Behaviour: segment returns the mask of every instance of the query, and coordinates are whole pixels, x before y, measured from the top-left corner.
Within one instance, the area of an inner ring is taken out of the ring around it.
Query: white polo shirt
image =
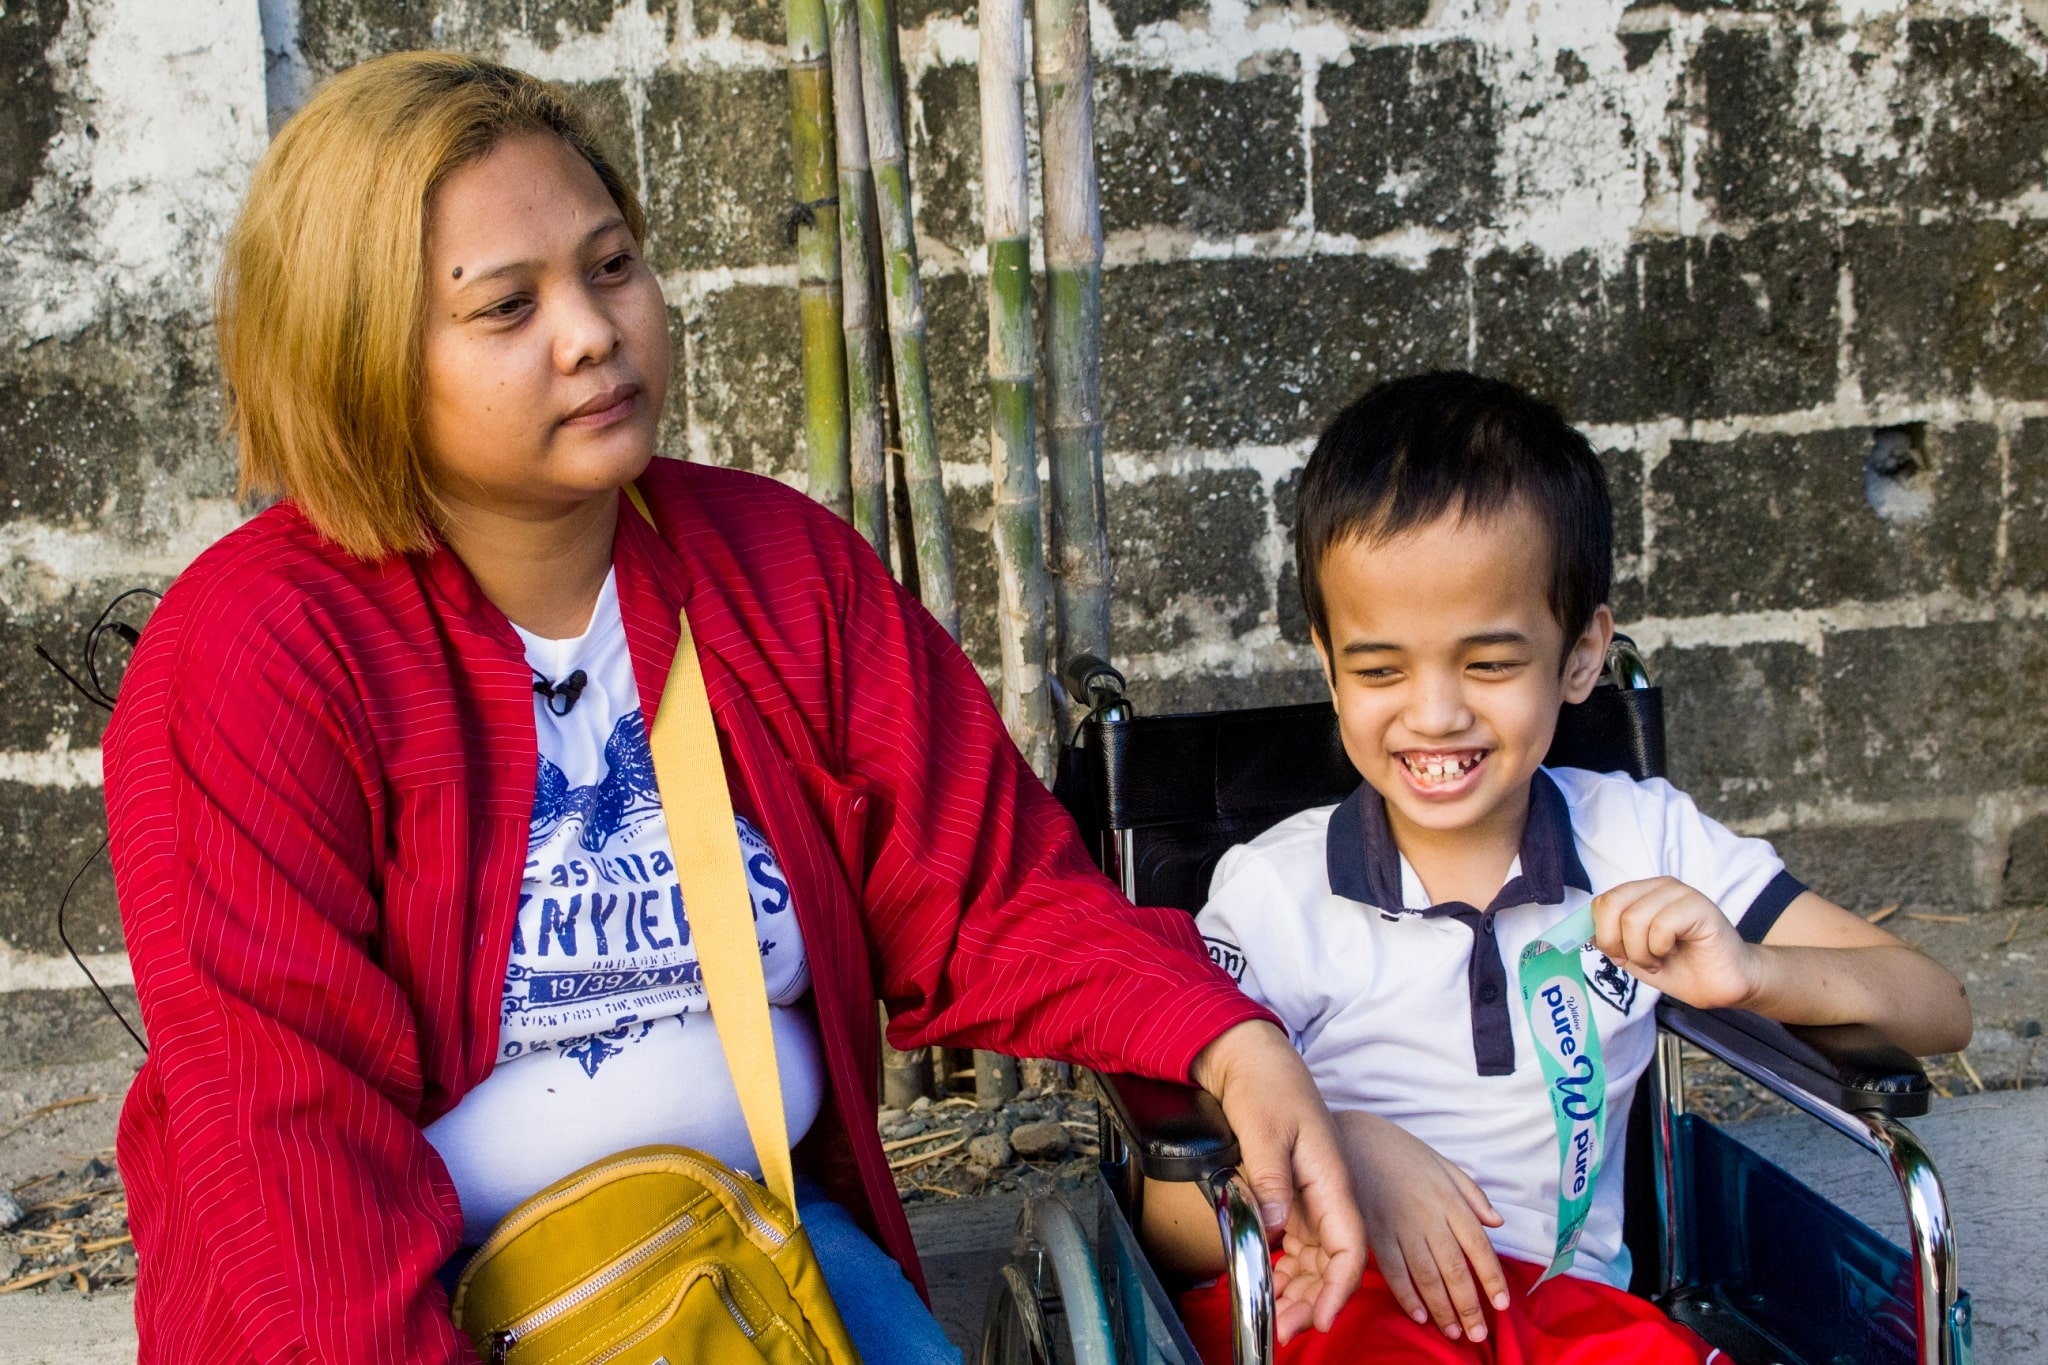
[[[1559,1159],[1547,1088],[1509,970],[1525,946],[1589,897],[1626,882],[1668,874],[1720,905],[1747,941],[1758,942],[1803,887],[1763,840],[1737,837],[1668,783],[1557,768],[1536,773],[1522,848],[1501,891],[1484,910],[1457,901],[1432,905],[1416,873],[1394,844],[1380,796],[1364,784],[1344,804],[1302,812],[1223,856],[1198,923],[1214,960],[1283,1021],[1331,1109],[1370,1111],[1398,1125],[1471,1175],[1506,1221],[1488,1234],[1501,1255],[1545,1266],[1555,1247]],[[1656,991],[1635,981],[1588,944],[1582,959],[1607,1067],[1607,1151],[1572,1274],[1627,1288],[1631,1265],[1622,1238],[1622,1161],[1630,1099],[1654,1052]]]

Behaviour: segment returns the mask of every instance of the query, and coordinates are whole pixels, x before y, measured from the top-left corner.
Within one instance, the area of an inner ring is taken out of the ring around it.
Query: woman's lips
[[[562,425],[587,429],[609,426],[630,415],[641,392],[639,384],[620,384],[595,396],[574,410],[562,420]]]

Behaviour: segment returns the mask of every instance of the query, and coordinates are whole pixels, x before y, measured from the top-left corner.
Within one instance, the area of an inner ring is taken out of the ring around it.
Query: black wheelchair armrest
[[[1235,1165],[1239,1158],[1238,1143],[1217,1100],[1199,1087],[1126,1075],[1098,1074],[1097,1080],[1111,1110],[1111,1114],[1140,1170],[1150,1179],[1171,1183],[1194,1182]]]
[[[1739,1009],[1700,1010],[1666,997],[1659,1004],[1659,1024],[1785,1096],[1788,1087],[1851,1113],[1878,1112],[1892,1118],[1912,1118],[1927,1114],[1931,1087],[1919,1061],[1871,1027],[1863,1025],[1788,1026]]]

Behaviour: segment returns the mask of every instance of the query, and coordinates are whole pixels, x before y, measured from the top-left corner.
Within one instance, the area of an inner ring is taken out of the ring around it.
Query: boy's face
[[[1578,639],[1567,642],[1549,607],[1550,537],[1531,509],[1518,502],[1485,520],[1465,520],[1454,514],[1382,542],[1342,541],[1324,559],[1320,578],[1329,621],[1329,639],[1317,639],[1349,758],[1384,800],[1396,837],[1501,827],[1518,840],[1530,781],[1553,737],[1561,703],[1584,701],[1601,674],[1612,633],[1612,614],[1604,604]]]

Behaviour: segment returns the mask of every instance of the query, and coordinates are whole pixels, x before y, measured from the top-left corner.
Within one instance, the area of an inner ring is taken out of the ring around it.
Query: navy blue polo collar
[[[1576,840],[1564,794],[1541,768],[1532,778],[1529,811],[1519,850],[1519,868],[1483,910],[1457,900],[1423,907],[1408,907],[1403,888],[1401,856],[1392,835],[1382,797],[1364,782],[1333,812],[1327,833],[1326,856],[1330,887],[1336,895],[1375,907],[1388,916],[1407,914],[1458,920],[1474,932],[1474,945],[1468,975],[1475,1057],[1480,1075],[1508,1075],[1515,1070],[1507,974],[1493,927],[1498,911],[1523,904],[1561,904],[1568,886],[1590,893],[1590,880],[1577,853]]]

